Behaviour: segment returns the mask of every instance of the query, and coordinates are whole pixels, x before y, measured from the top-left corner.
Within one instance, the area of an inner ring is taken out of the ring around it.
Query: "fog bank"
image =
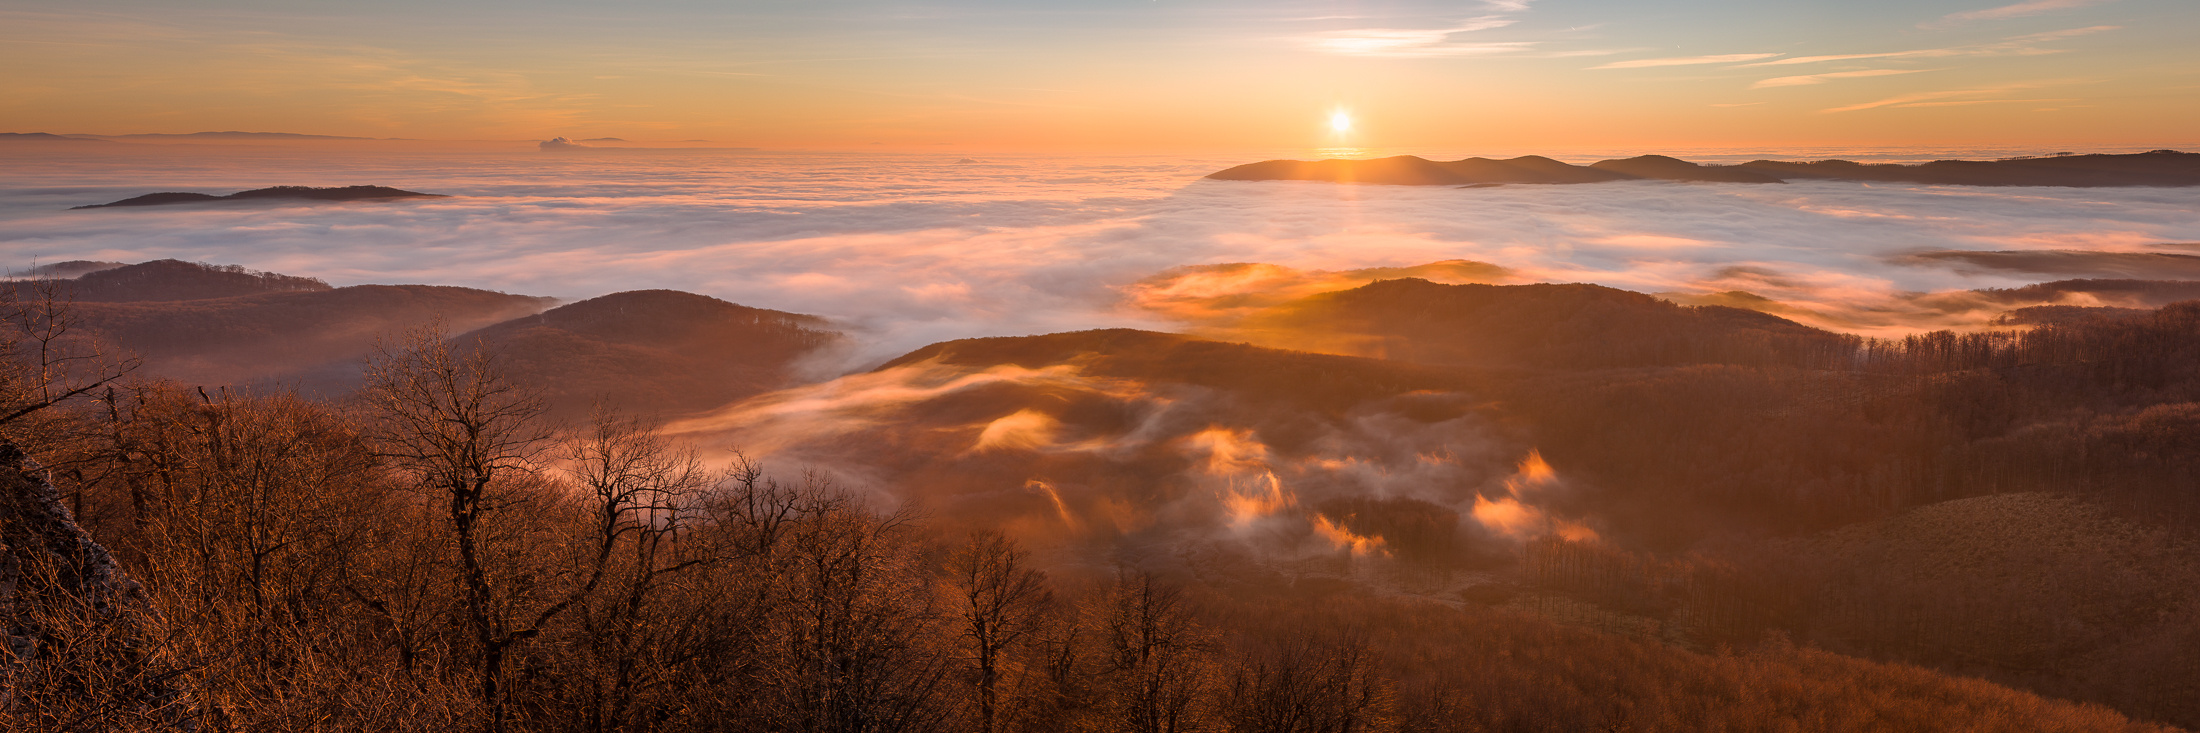
[[[1757,303],[1817,325],[1876,335],[1983,324],[1994,312],[1915,307],[1922,294],[2062,279],[2010,255],[1965,256],[1960,252],[2112,252],[2118,265],[2170,260],[2145,254],[2191,252],[2161,245],[2200,241],[2200,189],[1971,188],[1819,182],[1761,185],[1646,182],[1467,189],[1198,180],[1201,175],[1243,160],[1189,157],[1011,157],[711,152],[579,157],[518,153],[307,153],[276,151],[146,156],[0,151],[10,175],[0,186],[0,260],[17,269],[65,260],[137,261],[171,257],[319,277],[336,284],[433,282],[574,299],[639,288],[684,289],[752,306],[828,316],[849,325],[867,345],[848,362],[860,366],[942,339],[1122,326],[1168,329],[1183,324],[1183,277],[1150,279],[1174,268],[1232,263],[1275,265],[1258,277],[1240,278],[1250,290],[1292,280],[1291,290],[1407,274],[1501,282],[1589,282],[1703,302]],[[273,185],[384,185],[456,197],[414,202],[67,211],[67,207],[171,189],[220,193]],[[1352,269],[1413,267],[1455,259],[1489,265],[1414,272]]]

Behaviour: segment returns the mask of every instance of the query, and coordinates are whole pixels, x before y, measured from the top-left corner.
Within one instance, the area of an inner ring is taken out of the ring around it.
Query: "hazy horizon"
[[[1775,311],[1820,326],[1877,336],[1980,325],[1997,312],[1915,306],[1915,295],[2087,276],[1890,262],[1902,254],[1933,250],[2184,251],[2155,245],[2200,242],[2200,190],[2172,188],[1988,188],[1802,181],[1776,185],[1647,182],[1467,189],[1200,180],[1202,175],[1246,160],[1223,156],[1085,156],[742,152],[617,154],[343,153],[263,150],[250,154],[170,150],[165,156],[7,152],[15,173],[0,189],[0,255],[18,270],[36,261],[185,259],[322,278],[335,284],[406,283],[460,285],[574,300],[638,288],[684,289],[747,305],[828,316],[869,335],[863,361],[879,360],[936,340],[1119,326],[1179,330],[1200,325],[1130,296],[1128,288],[1174,267],[1249,262],[1313,272],[1408,266],[1465,258],[1509,269],[1505,282],[1589,282],[1683,299],[1741,289],[1821,316]],[[69,207],[170,189],[219,193],[267,186],[360,184],[454,195],[452,199],[334,206],[174,207],[69,211]]]

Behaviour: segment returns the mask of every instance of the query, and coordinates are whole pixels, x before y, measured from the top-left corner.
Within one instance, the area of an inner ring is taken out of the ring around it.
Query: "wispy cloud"
[[[1940,56],[1953,55],[1955,49],[1932,49],[1911,51],[1878,53],[1828,55],[1783,58],[1742,65],[1746,67],[1754,67],[1807,64],[1839,61]]]
[[[2024,56],[2062,53],[2063,49],[2048,48],[2041,44],[2122,29],[2121,26],[2097,25],[2009,37],[1994,42],[1933,49],[1921,49],[1891,52],[1805,56],[1781,58],[1740,65],[1744,68],[1799,65],[1845,61],[1959,57],[1972,56]]]
[[[1820,110],[1821,113],[1841,113],[1883,108],[1908,108],[1964,106],[1993,103],[2063,101],[2033,98],[2007,98],[2009,93],[2041,88],[2057,82],[2031,82],[1983,88],[1921,92],[1894,96],[1875,101]]]
[[[1944,29],[1958,26],[1975,21],[2034,16],[2060,11],[2104,4],[2115,0],[2031,0],[2021,3],[1980,10],[1954,13],[1932,21],[1921,23],[1919,27],[1926,29]]]
[[[1822,84],[1829,80],[1872,77],[1918,73],[1926,70],[1908,69],[1869,69],[1808,75],[1790,76],[1765,79],[1752,84],[1750,88],[1755,89]]]
[[[1452,35],[1501,27],[1512,24],[1511,19],[1483,18],[1465,25],[1439,29],[1359,29],[1322,33],[1306,38],[1306,43],[1316,50],[1337,55],[1422,58],[1495,55],[1526,50],[1538,44],[1532,41],[1478,42],[1453,40]]]
[[[2098,25],[2032,34],[2012,37],[1999,44],[1988,44],[1987,48],[2003,48],[2039,42],[2059,40],[2121,29],[2121,26],[2107,25]]]
[[[1614,62],[1592,67],[1592,69],[1625,69],[1693,65],[1722,64],[1758,60],[1782,55],[1775,53],[1752,53],[1750,54],[1732,54],[1686,57],[1643,59]]]
[[[1920,102],[1899,105],[1895,107],[1919,108],[1969,106],[1988,104],[2027,103],[2045,103],[2050,102],[2073,101],[2069,98],[2027,98],[2025,99],[1993,99]]]
[[[1513,26],[1519,21],[1516,15],[1526,12],[1533,0],[1482,0],[1486,14],[1450,22],[1434,28],[1361,27],[1321,32],[1298,36],[1294,40],[1320,52],[1339,55],[1405,58],[1431,58],[1500,55],[1527,51],[1540,44],[1536,41],[1476,41],[1457,36]]]
[[[1622,48],[1614,49],[1583,49],[1564,51],[1550,51],[1537,54],[1540,58],[1570,58],[1604,56],[1616,55],[1624,53],[1636,52],[1642,49]]]

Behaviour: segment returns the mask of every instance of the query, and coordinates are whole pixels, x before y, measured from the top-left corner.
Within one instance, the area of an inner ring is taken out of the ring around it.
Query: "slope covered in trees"
[[[488,326],[459,337],[461,342],[477,341],[498,352],[513,376],[541,386],[557,414],[584,418],[593,401],[604,400],[628,410],[672,416],[715,408],[752,395],[793,385],[798,360],[839,343],[841,336],[822,318],[741,306],[705,296],[666,290],[649,290],[606,295]]]
[[[1683,306],[1637,293],[1588,284],[1448,285],[1407,278],[1313,296],[1276,307],[1268,314],[1247,319],[1240,327],[1247,336],[1268,344],[1450,366],[1572,369],[1709,364],[1827,368],[1840,365],[1855,351],[1857,340],[1751,310],[1721,306]]]
[[[81,263],[80,273],[70,273],[63,287],[67,295],[80,302],[153,302],[199,300],[271,293],[325,291],[333,289],[329,284],[317,279],[248,270],[240,266],[219,266],[167,259],[120,266],[100,267],[108,263]],[[19,281],[15,286],[27,293],[32,283]],[[52,270],[58,275],[66,270]]]
[[[605,414],[591,428],[561,436],[540,431],[527,398],[481,358],[453,352],[432,336],[376,357],[366,412],[348,416],[297,398],[213,398],[146,385],[105,401],[99,438],[54,454],[82,522],[140,575],[161,619],[132,639],[155,654],[180,693],[168,708],[237,728],[439,730],[1223,731],[1228,730],[1445,731],[1754,728],[1873,731],[1938,730],[1959,719],[1971,730],[2161,731],[2100,708],[2053,701],[1986,683],[1772,643],[1741,654],[1704,654],[1492,610],[1371,594],[1349,584],[1293,588],[1256,574],[1209,581],[1122,569],[1049,571],[999,534],[939,536],[909,514],[881,510],[829,485],[777,483],[746,463],[712,474],[643,425]],[[58,697],[16,698],[0,709],[11,726],[52,725]],[[125,704],[86,718],[109,730],[158,729]],[[88,693],[128,703],[136,689],[97,677]]]
[[[369,352],[376,337],[439,320],[459,328],[479,327],[540,310],[547,299],[457,287],[416,285],[363,285],[331,289],[306,289],[188,300],[128,302],[79,302],[76,307],[83,328],[98,337],[143,356],[149,373],[203,386],[288,384],[316,393],[336,395],[356,386],[359,359]]]
[[[1126,329],[941,342],[857,375],[759,393],[663,427],[606,410],[571,420],[582,399],[700,404],[757,390],[830,336],[816,320],[658,290],[608,296],[462,334],[423,330],[367,347],[357,398],[339,405],[272,391],[192,389],[110,361],[73,379],[28,359],[85,345],[32,330],[10,336],[0,432],[35,458],[75,520],[139,581],[156,617],[115,634],[176,691],[159,706],[232,729],[1029,731],[1891,730],[2154,730],[2200,723],[2200,640],[2190,463],[2200,331],[2193,304],[2064,315],[2023,332],[1860,340],[1737,309],[1687,307],[1595,286],[1451,286],[1396,280],[1284,303],[1254,318],[1275,334],[1376,347],[1348,357]],[[151,344],[193,313],[245,313],[391,290],[346,288],[155,303],[77,303],[85,320],[136,313],[132,339]],[[78,685],[76,699],[147,700],[109,661],[54,655],[46,667],[0,669]],[[8,725],[53,727],[52,696],[0,701]],[[696,367],[725,383],[655,384]]]

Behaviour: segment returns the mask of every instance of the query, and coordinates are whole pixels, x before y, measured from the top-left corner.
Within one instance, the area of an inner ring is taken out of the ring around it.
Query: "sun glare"
[[[1339,110],[1334,112],[1330,118],[1330,126],[1335,133],[1343,134],[1350,131],[1352,127],[1352,120],[1347,112]]]

